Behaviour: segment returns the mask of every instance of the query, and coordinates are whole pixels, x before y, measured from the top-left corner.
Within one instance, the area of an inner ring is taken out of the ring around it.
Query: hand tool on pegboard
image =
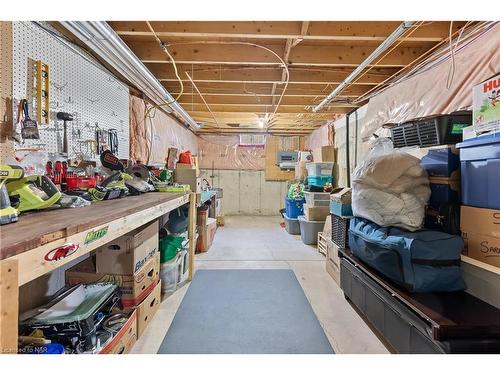
[[[49,66],[40,60],[35,62],[36,70],[36,88],[37,110],[37,117],[38,123],[43,124],[49,124],[49,85],[50,87],[49,78]]]
[[[23,118],[21,121],[22,126],[21,133],[23,139],[40,139],[37,121],[31,119],[29,115],[28,105],[28,101],[24,98],[21,102],[22,108]]]
[[[112,152],[110,153],[116,154],[118,153],[119,145],[117,130],[118,129],[110,129],[108,130],[109,146],[109,150]]]
[[[62,153],[63,155],[68,156],[68,139],[67,122],[69,121],[73,121],[73,118],[71,114],[63,112],[57,112],[56,116],[58,120],[62,120],[63,122],[63,142]]]

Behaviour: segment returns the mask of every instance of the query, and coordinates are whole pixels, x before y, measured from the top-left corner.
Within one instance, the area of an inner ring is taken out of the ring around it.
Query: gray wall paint
[[[265,181],[265,171],[233,170],[214,170],[213,187],[219,187],[223,189],[223,198],[221,204],[221,210],[224,215],[261,215],[266,216],[275,215],[279,215],[279,210],[284,207],[284,198],[287,191],[287,181]],[[201,178],[205,178],[212,184],[212,170],[201,170]]]

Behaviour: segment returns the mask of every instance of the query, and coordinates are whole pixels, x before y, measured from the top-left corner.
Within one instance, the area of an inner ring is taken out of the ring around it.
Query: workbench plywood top
[[[21,214],[18,222],[0,227],[0,260],[34,249],[53,241],[73,235],[109,222],[152,207],[178,199],[186,195],[182,193],[161,193],[156,192],[135,196],[131,196],[119,199],[94,203],[90,206],[81,208],[55,209]]]

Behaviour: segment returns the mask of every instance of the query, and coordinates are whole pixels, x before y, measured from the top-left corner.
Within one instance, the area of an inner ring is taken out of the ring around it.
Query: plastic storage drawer
[[[323,186],[328,183],[332,183],[332,176],[308,176],[307,179],[308,185]]]
[[[290,218],[285,214],[283,215],[285,222],[285,228],[288,233],[292,235],[298,235],[301,233],[300,228],[299,220],[297,219]]]
[[[298,216],[303,215],[303,204],[305,203],[305,199],[303,198],[297,199],[287,198],[289,197],[285,198],[285,209],[286,215],[290,218],[294,218],[295,220]]]
[[[324,221],[310,221],[306,220],[304,216],[299,216],[298,218],[300,226],[300,231],[302,242],[307,245],[313,245],[317,244],[317,239],[318,233],[322,231],[324,227]]]
[[[384,288],[376,282],[368,275],[358,268],[347,259],[342,256],[340,267],[340,285],[346,297],[357,307],[359,311],[387,341],[396,352],[406,354],[459,353],[498,353],[500,349],[500,340],[492,339],[452,339],[440,341],[436,340],[432,337],[432,327],[395,298]]]
[[[312,163],[308,163],[304,164],[306,165],[307,172],[309,176],[331,176],[333,171],[334,163],[332,162],[310,162]]]
[[[494,133],[487,136],[483,136],[460,143],[456,146],[460,149],[462,192],[462,203],[465,205],[483,208],[500,209],[500,196],[499,192],[500,180],[500,133]]]
[[[309,206],[328,206],[330,202],[330,193],[326,192],[327,193],[313,192],[306,192],[308,191],[304,192],[305,199],[305,203]]]

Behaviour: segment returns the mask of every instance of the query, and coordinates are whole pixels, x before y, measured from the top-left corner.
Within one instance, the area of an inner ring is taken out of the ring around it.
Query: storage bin
[[[444,178],[434,178],[430,177],[430,184],[431,194],[429,202],[429,206],[436,209],[445,204],[454,203],[460,203],[460,180],[451,180]]]
[[[294,199],[286,197],[285,200],[285,209],[286,215],[290,218],[297,218],[298,216],[303,214],[303,204],[305,203],[305,199],[303,198],[298,199]]]
[[[332,242],[340,248],[344,249],[348,247],[348,233],[350,219],[341,217],[331,213],[332,233]]]
[[[330,201],[330,213],[341,217],[353,217],[352,206],[351,204],[345,204],[334,201]]]
[[[323,186],[328,183],[332,183],[333,179],[332,176],[308,176],[307,179],[308,185]]]
[[[181,262],[181,258],[178,254],[174,259],[168,262],[162,263],[160,267],[160,272],[161,286],[162,294],[172,293],[176,291],[177,286],[179,277],[179,265]]]
[[[324,226],[325,221],[307,221],[304,216],[299,216],[298,219],[300,226],[300,231],[302,242],[307,245],[317,245],[317,239],[318,233],[322,231]]]
[[[285,222],[285,228],[288,233],[292,235],[298,235],[301,233],[300,230],[300,225],[298,219],[289,218],[286,214],[283,215]]]
[[[450,177],[458,180],[460,173],[460,160],[459,153],[455,146],[448,146],[441,148],[428,150],[428,153],[422,158],[421,163],[422,166],[427,172],[430,177]]]
[[[489,135],[476,138],[457,144],[460,151],[461,169],[461,183],[462,203],[465,205],[485,208],[500,209],[500,196],[499,192],[500,180],[500,134],[494,133]]]
[[[326,192],[327,193],[315,192],[309,192],[305,191],[304,194],[305,199],[305,203],[310,206],[328,206],[330,201],[330,193]]]
[[[307,163],[306,166],[307,172],[309,176],[331,176],[333,171],[334,163],[332,162],[310,162],[312,163]]]

